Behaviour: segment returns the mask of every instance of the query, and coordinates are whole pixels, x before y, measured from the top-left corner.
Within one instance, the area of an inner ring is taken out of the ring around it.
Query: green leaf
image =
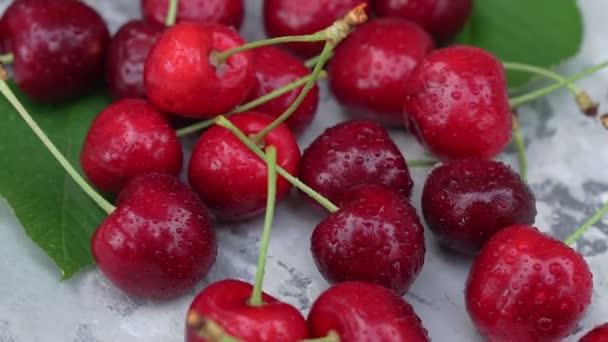
[[[456,39],[457,43],[478,46],[488,50],[504,61],[526,63],[544,67],[551,67],[576,54],[581,44],[583,33],[583,27],[582,16],[575,0],[476,0],[473,13],[466,26]],[[530,79],[530,74],[510,71],[507,75],[510,87],[518,87]]]
[[[64,279],[68,278],[81,269],[92,264],[93,260],[90,249],[90,236],[106,215],[80,188],[68,175],[51,155],[9,103],[0,94],[0,196],[5,197],[14,210],[27,235],[41,248],[47,253],[60,269]],[[109,103],[108,97],[100,93],[94,94],[71,103],[59,105],[41,105],[28,100],[26,96],[15,89],[16,94],[34,118],[50,138],[80,172],[79,156],[86,132],[96,114]]]

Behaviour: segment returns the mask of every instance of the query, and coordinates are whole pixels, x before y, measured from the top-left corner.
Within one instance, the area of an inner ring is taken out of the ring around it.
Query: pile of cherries
[[[307,202],[330,212],[313,231],[310,246],[316,267],[332,286],[317,298],[306,320],[296,308],[259,291],[269,235],[262,239],[261,260],[256,285],[233,279],[219,281],[205,288],[192,302],[186,321],[186,341],[429,341],[428,334],[411,306],[402,298],[421,271],[425,256],[424,226],[409,199],[413,184],[406,161],[384,126],[406,127],[442,163],[433,169],[423,186],[422,203],[423,219],[441,246],[475,257],[465,289],[466,308],[479,333],[489,341],[559,341],[573,332],[592,300],[592,274],[585,260],[574,249],[532,227],[537,212],[534,195],[520,175],[494,159],[511,140],[513,121],[503,66],[493,55],[477,47],[444,45],[463,27],[472,9],[472,0],[322,0],[316,1],[264,0],[264,27],[270,37],[298,36],[275,39],[284,50],[261,43],[247,44],[237,31],[244,18],[244,0],[180,0],[176,5],[168,0],[141,0],[143,19],[126,23],[111,39],[101,16],[78,0],[15,0],[0,19],[0,47],[11,65],[15,84],[28,96],[41,102],[60,102],[83,96],[105,78],[115,102],[97,115],[82,147],[81,164],[88,181],[105,194],[116,195],[116,206],[104,203],[109,215],[93,235],[90,248],[101,271],[116,287],[137,298],[167,299],[182,295],[197,285],[213,266],[217,252],[214,223],[246,220],[267,213],[264,233],[270,234],[274,201],[289,197],[293,184],[306,195]],[[356,118],[328,128],[301,153],[296,138],[313,120],[320,100],[316,80],[326,76],[332,93]],[[184,164],[179,136],[203,130],[188,162],[188,186],[178,178]],[[580,341],[607,341],[608,326],[596,329]],[[331,54],[326,72],[320,70]],[[174,128],[176,121],[188,127]]]

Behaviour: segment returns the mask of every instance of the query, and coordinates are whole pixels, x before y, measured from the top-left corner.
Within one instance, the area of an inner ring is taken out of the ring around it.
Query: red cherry
[[[374,0],[374,7],[377,14],[381,17],[399,17],[413,21],[421,26],[440,41],[444,42],[449,40],[461,31],[471,14],[473,6],[473,0],[412,0],[404,1],[382,0]]]
[[[249,96],[249,101],[254,100],[288,84],[296,81],[303,77],[308,76],[311,72],[300,60],[274,47],[263,47],[253,50],[255,70],[256,82]],[[307,95],[299,107],[285,122],[288,127],[296,134],[301,133],[305,128],[309,126],[313,119],[317,109],[319,101],[319,88],[315,85]],[[274,117],[278,117],[284,113],[296,99],[301,92],[304,86],[302,86],[255,108],[255,110],[266,113]]]
[[[106,78],[113,98],[117,99],[128,98],[145,98],[144,78],[143,74],[145,61],[154,44],[158,41],[165,27],[156,24],[148,23],[141,21],[130,21],[121,27],[112,40],[108,52],[108,57],[106,73]]]
[[[422,208],[426,223],[441,244],[451,249],[468,254],[475,254],[488,239],[501,229],[517,224],[533,224],[536,214],[535,196],[519,175],[503,163],[489,160],[469,159],[449,162],[434,169],[428,177],[424,186],[422,196]]]
[[[140,174],[150,172],[160,172],[178,175],[182,165],[182,153],[180,144],[174,131],[165,120],[162,114],[144,100],[128,99],[110,105],[97,116],[91,126],[84,143],[81,155],[81,164],[84,171],[91,182],[102,191],[112,193],[120,191],[125,183],[131,178]]]
[[[241,26],[244,15],[244,5],[243,0],[180,0],[178,3],[177,18],[177,22],[186,21],[204,23],[216,23],[228,26],[234,26],[237,30]],[[168,10],[169,0],[141,0],[141,4],[143,15],[146,21],[161,25],[165,25]]]
[[[346,192],[355,186],[370,184],[384,184],[405,196],[409,196],[413,184],[404,158],[384,128],[375,122],[368,120],[353,120],[336,125],[325,130],[304,152],[299,171],[299,178],[304,182],[334,203],[339,203]]]
[[[389,19],[375,19],[359,27],[341,43],[336,48],[328,70],[330,86],[337,99],[343,104],[353,109],[360,115],[367,116],[392,126],[403,125],[403,103],[405,95],[405,82],[413,69],[434,47],[432,37],[418,26],[405,20],[391,18]]]
[[[202,134],[193,151],[189,167],[189,182],[202,199],[215,213],[222,220],[235,221],[255,217],[266,209],[267,186],[267,164],[248,149],[235,135],[225,128],[218,126],[213,126]],[[300,157],[300,151],[294,136],[285,125],[281,124],[264,137],[264,144],[273,145],[277,148],[277,164],[291,174],[296,174]],[[247,112],[232,116],[229,120],[247,136],[256,134],[272,122],[272,118],[264,114],[252,112]],[[277,199],[284,197],[291,188],[291,184],[281,176],[277,178]]]
[[[369,11],[370,4],[370,0],[324,0],[304,1],[282,0],[264,0],[264,24],[267,34],[271,37],[312,34],[328,27],[335,21],[344,15],[350,10],[363,3],[368,5],[365,11]],[[324,42],[317,42],[315,43],[290,43],[285,45],[296,53],[305,57],[311,57],[321,52]]]
[[[341,342],[424,342],[429,341],[428,333],[411,306],[393,292],[383,287],[370,283],[354,281],[339,284],[330,288],[320,295],[311,308],[308,318],[309,330],[313,337],[323,337],[333,330],[339,335]]]
[[[357,188],[347,193],[338,211],[325,219],[315,228],[311,240],[311,251],[318,269],[331,284],[352,280],[373,282],[393,290],[399,294],[405,293],[418,275],[423,266],[425,250],[423,228],[415,210],[406,198],[382,185],[373,185]]]
[[[602,325],[595,328],[580,339],[579,342],[607,342],[608,340],[608,323]]]
[[[454,46],[433,51],[413,70],[406,85],[405,114],[406,125],[419,141],[438,157],[445,160],[452,159],[460,159],[468,157],[492,158],[502,151],[511,138],[512,122],[509,104],[504,70],[501,64],[494,56],[479,48],[464,46]]]
[[[189,187],[169,174],[144,174],[134,178],[128,183],[120,194],[116,211],[106,218],[92,237],[91,246],[95,260],[101,271],[116,286],[128,294],[136,297],[159,299],[173,298],[191,289],[206,275],[215,260],[217,248],[214,231],[205,206]]]
[[[238,280],[226,279],[212,284],[199,293],[190,306],[189,312],[194,312],[218,324],[228,334],[243,341],[252,342],[294,342],[308,338],[308,333],[305,319],[297,309],[262,292],[263,306],[252,306],[248,304],[254,287],[250,284]],[[186,342],[205,342],[193,330],[187,329]]]
[[[222,52],[241,45],[245,42],[233,29],[222,25],[214,24],[180,23],[166,30],[150,53],[146,62],[144,72],[146,92],[151,102],[162,110],[188,117],[210,117],[230,111],[246,98],[255,81],[252,56],[250,51],[234,54],[221,64],[215,66],[212,55],[217,52]]]
[[[565,244],[527,225],[519,225],[506,228],[495,234],[484,246],[475,260],[471,269],[465,290],[466,305],[468,312],[480,334],[489,341],[559,341],[573,332],[590,303],[593,285],[591,272],[583,257]]]
[[[55,102],[73,98],[81,95],[94,88],[101,78],[109,35],[106,25],[97,12],[83,2],[72,0],[16,0],[7,9],[0,20],[0,38],[4,53],[14,53],[14,78],[17,85],[29,96],[38,101]]]

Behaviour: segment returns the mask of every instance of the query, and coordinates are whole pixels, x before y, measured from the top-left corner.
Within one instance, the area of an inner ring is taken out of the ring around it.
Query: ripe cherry
[[[579,342],[604,342],[608,341],[608,323],[607,323],[593,329],[579,340]]]
[[[205,206],[189,187],[174,177],[166,174],[150,173],[141,175],[130,180],[119,196],[116,210],[104,220],[92,237],[91,246],[94,258],[102,273],[116,286],[128,294],[140,298],[164,299],[175,297],[191,289],[206,275],[215,260],[217,248],[214,231]]]
[[[469,157],[492,158],[502,151],[511,138],[512,120],[509,104],[504,70],[501,64],[494,56],[479,48],[464,46],[454,46],[434,51],[425,57],[412,72],[406,85],[405,110],[406,125],[419,141],[435,155],[443,160],[458,159]]]
[[[113,193],[120,191],[126,182],[131,178],[140,174],[150,172],[160,172],[178,175],[181,170],[182,162],[182,153],[180,144],[174,131],[166,121],[162,114],[144,100],[134,99],[127,99],[110,105],[96,117],[90,128],[84,143],[81,155],[81,164],[84,171],[91,182],[102,191]]]
[[[101,79],[107,46],[109,41],[109,33],[103,20],[96,11],[81,1],[67,0],[17,0],[12,3],[0,19],[0,40],[4,53],[14,53],[14,79],[19,88],[35,100],[47,102],[55,102],[73,98],[81,95],[92,89]]]
[[[244,15],[244,0],[181,0],[178,2],[177,17],[177,22],[186,21],[204,23],[216,23],[234,27],[238,30],[242,23]],[[141,5],[143,14],[146,21],[161,25],[165,24],[169,2],[171,0],[141,0]]]
[[[403,104],[405,96],[405,83],[414,67],[435,47],[431,37],[417,25],[408,21],[394,18],[386,18],[373,20],[359,27],[342,42],[337,47],[328,70],[330,86],[337,99],[360,116],[366,116],[392,126],[403,126]]]
[[[518,174],[501,162],[477,159],[467,159],[445,163],[435,168],[428,177],[424,186],[422,196],[422,210],[427,225],[441,244],[451,249],[468,254],[475,254],[488,239],[501,229],[517,224],[534,224],[536,208],[534,195]]]

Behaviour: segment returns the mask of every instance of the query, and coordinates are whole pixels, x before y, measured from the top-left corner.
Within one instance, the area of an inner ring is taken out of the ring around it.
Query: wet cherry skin
[[[608,341],[608,323],[606,323],[595,328],[585,335],[578,341],[580,342],[604,342]]]
[[[180,0],[178,3],[177,18],[177,22],[186,21],[204,23],[218,23],[228,26],[232,26],[239,30],[244,17],[244,0]],[[161,25],[165,24],[168,10],[169,0],[141,0],[141,5],[144,19],[149,22]]]

